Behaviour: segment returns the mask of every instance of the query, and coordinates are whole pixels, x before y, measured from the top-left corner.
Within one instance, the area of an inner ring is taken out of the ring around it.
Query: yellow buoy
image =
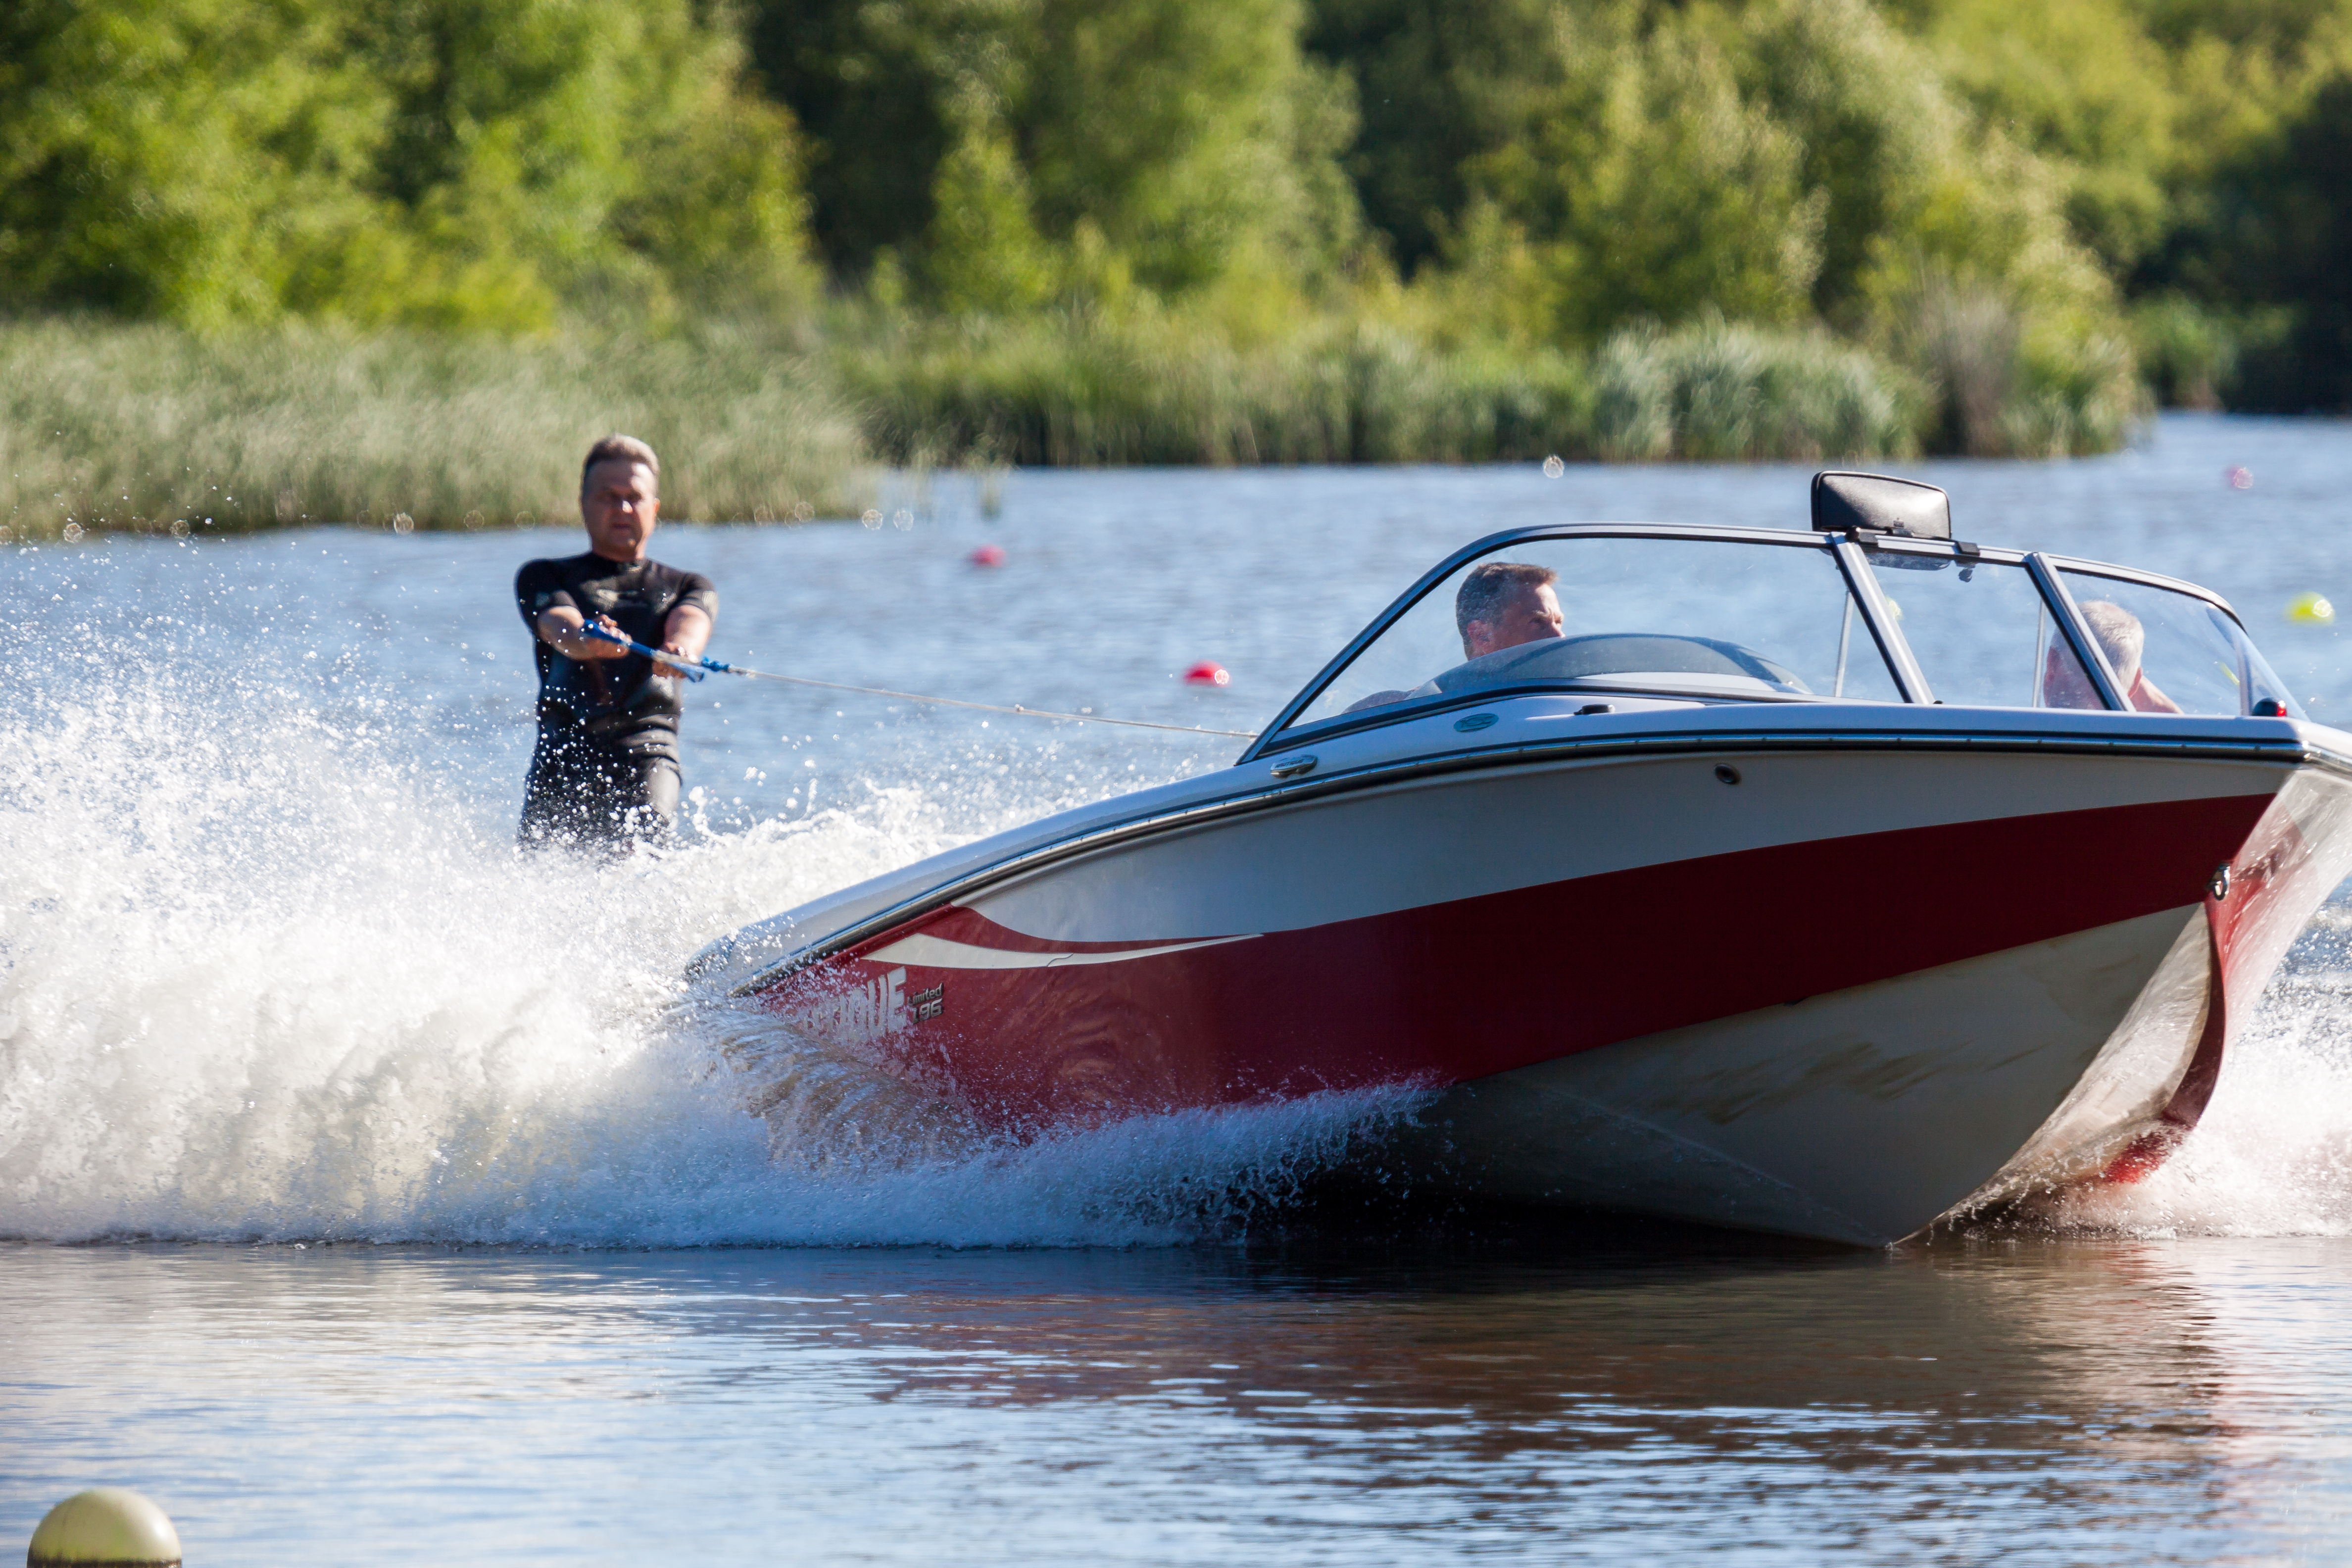
[[[2286,618],[2294,624],[2324,625],[2331,624],[2336,615],[2332,605],[2326,597],[2316,593],[2305,593],[2292,598],[2286,609]]]
[[[27,1568],[83,1568],[94,1564],[121,1565],[126,1568],[176,1568],[182,1560],[182,1546],[173,1523],[156,1504],[135,1491],[111,1487],[88,1489],[69,1497],[50,1510],[35,1531],[27,1555]]]

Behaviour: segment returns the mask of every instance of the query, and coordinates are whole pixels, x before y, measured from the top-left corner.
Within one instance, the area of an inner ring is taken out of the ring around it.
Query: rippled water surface
[[[2345,910],[2323,910],[2231,1061],[2205,1124],[2158,1177],[2018,1231],[1867,1255],[1460,1206],[1329,1178],[1411,1100],[1380,1095],[1139,1121],[1016,1149],[982,1143],[887,1084],[724,1019],[676,1020],[678,966],[705,941],[823,891],[1054,808],[1224,763],[1239,742],[1013,719],[739,682],[694,689],[686,730],[694,818],[679,848],[611,867],[516,862],[508,847],[530,736],[529,647],[505,586],[521,558],[576,549],[572,533],[404,536],[326,531],[9,549],[0,566],[0,1553],[79,1485],[131,1484],[165,1503],[198,1563],[1415,1561],[1714,1555],[1735,1561],[2332,1562],[2352,1552],[2352,1426],[2336,1392],[2352,1371],[2352,1071]],[[665,529],[656,552],[719,581],[721,657],[834,680],[1252,730],[1394,592],[1450,547],[1494,528],[1558,518],[1803,523],[1804,469],[1528,469],[1013,474],[993,510],[969,481],[899,482],[906,528]],[[2352,602],[2341,497],[2352,428],[2169,418],[2141,450],[2070,466],[1932,464],[1964,537],[2148,565],[2220,588],[2320,719],[2352,715],[2352,667],[2337,630],[2285,619],[2298,593]],[[1233,669],[1222,690],[1180,681],[1202,658]]]

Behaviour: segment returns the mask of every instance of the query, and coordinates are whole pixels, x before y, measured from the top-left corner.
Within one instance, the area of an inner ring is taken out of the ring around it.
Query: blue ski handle
[[[625,647],[632,652],[650,659],[693,681],[700,681],[710,672],[731,673],[730,667],[716,660],[706,658],[689,661],[604,629],[591,622],[583,622],[580,631],[587,637]]]

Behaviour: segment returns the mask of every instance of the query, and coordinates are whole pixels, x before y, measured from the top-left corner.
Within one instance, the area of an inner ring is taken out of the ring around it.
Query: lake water
[[[521,559],[576,550],[576,533],[398,536],[330,530],[191,542],[129,539],[0,553],[0,1556],[80,1485],[131,1484],[164,1503],[197,1564],[1554,1561],[1706,1555],[1736,1562],[2333,1562],[2352,1549],[2352,907],[2323,910],[2231,1063],[2205,1124],[2160,1175],[2037,1229],[1864,1254],[1370,1194],[1323,1180],[1394,1100],[1153,1119],[1014,1150],[947,1145],[888,1090],[807,1063],[774,1148],[720,1042],[667,1021],[681,963],[707,940],[835,887],[1047,810],[1224,763],[1241,743],[712,679],[688,697],[685,842],[613,867],[518,862],[509,849],[530,738],[529,645],[506,588]],[[1255,728],[1400,586],[1469,537],[1530,521],[1627,518],[1804,524],[1805,468],[1528,468],[1050,473],[896,482],[882,527],[664,528],[656,553],[720,583],[719,657],[821,679],[1234,731]],[[2130,453],[2062,466],[1939,462],[1908,469],[1949,488],[1960,535],[2171,571],[2228,595],[2286,681],[2323,721],[2352,716],[2344,635],[2284,616],[2297,593],[2352,600],[2343,491],[2352,426],[2178,416]],[[1233,670],[1225,689],[1182,684],[1202,658]]]

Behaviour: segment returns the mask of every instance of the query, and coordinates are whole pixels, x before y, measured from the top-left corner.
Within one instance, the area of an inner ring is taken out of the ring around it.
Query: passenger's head
[[[2141,673],[2145,638],[2144,627],[2137,616],[2110,601],[2091,600],[2079,604],[2082,618],[2115,675],[2119,691],[2128,707],[2136,705],[2131,695]],[[2105,706],[2097,690],[2063,637],[2052,637],[2044,664],[2042,704],[2050,708],[2095,710]]]
[[[2114,673],[2120,689],[2127,692],[2140,673],[2145,644],[2145,629],[2137,617],[2116,603],[2092,599],[2080,604],[2081,616]]]
[[[1455,616],[1465,656],[1470,658],[1528,643],[1561,637],[1563,617],[1554,587],[1558,574],[1549,568],[1529,563],[1489,561],[1472,569],[1457,593]]]
[[[616,433],[600,439],[589,449],[582,472],[581,510],[594,554],[624,563],[641,559],[657,521],[659,463],[654,450],[646,442]]]

